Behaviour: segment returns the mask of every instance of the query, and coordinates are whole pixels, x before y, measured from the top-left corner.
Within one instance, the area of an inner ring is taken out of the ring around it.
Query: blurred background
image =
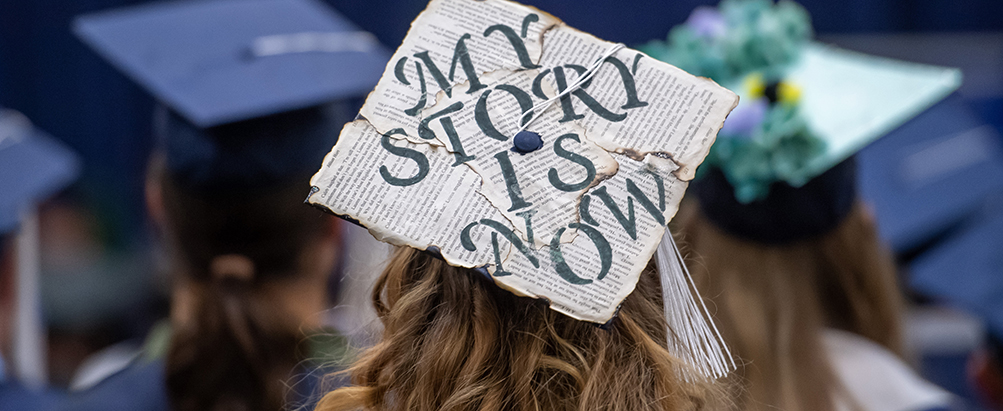
[[[69,189],[39,207],[39,228],[42,260],[40,288],[44,324],[48,339],[46,371],[50,385],[67,388],[80,368],[95,353],[117,344],[121,347],[138,346],[153,323],[167,313],[167,297],[160,256],[153,254],[151,225],[146,216],[143,193],[145,167],[154,142],[152,137],[153,99],[101,59],[70,32],[74,16],[147,1],[109,0],[3,0],[0,4],[0,105],[23,112],[34,124],[75,149],[83,159],[82,177]],[[811,13],[819,40],[866,53],[963,69],[962,88],[928,115],[917,118],[861,153],[860,188],[874,209],[882,234],[896,253],[904,283],[908,284],[912,267],[948,244],[1003,214],[1003,34],[1003,0],[801,0],[801,4]],[[670,27],[683,22],[695,6],[717,4],[715,0],[523,0],[580,29],[604,39],[634,45],[665,38]],[[973,394],[964,377],[965,357],[982,340],[982,322],[913,289],[909,339],[927,378],[967,398]],[[401,42],[413,18],[425,7],[425,0],[325,0],[330,5],[393,50]],[[976,268],[1003,277],[1003,262]],[[987,238],[991,249],[1003,250],[999,235]],[[917,165],[938,165],[917,172]]]

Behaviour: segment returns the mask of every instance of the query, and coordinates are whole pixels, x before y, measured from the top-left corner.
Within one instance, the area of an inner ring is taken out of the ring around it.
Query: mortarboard
[[[116,67],[186,119],[201,128],[297,109],[364,94],[376,83],[389,55],[370,33],[361,31],[345,18],[314,0],[211,0],[160,3],[81,16],[74,21],[74,32]]]
[[[666,319],[671,329],[670,348],[704,377],[720,377],[733,365],[687,275],[666,225],[675,214],[684,191],[738,97],[731,91],[625,46],[607,42],[573,28],[545,12],[507,0],[432,0],[414,22],[355,121],[346,126],[313,178],[309,203],[363,225],[380,241],[430,252],[454,266],[469,268],[517,295],[545,300],[551,309],[579,320],[609,325],[623,300],[633,291],[643,270],[655,259],[663,284]]]
[[[707,176],[694,182],[692,188],[708,218],[735,235],[766,243],[784,243],[820,234],[834,227],[849,211],[856,195],[853,163],[842,167],[855,153],[948,95],[961,84],[959,70],[915,64],[860,54],[811,41],[812,30],[807,12],[794,2],[724,0],[718,9],[698,8],[684,24],[673,29],[667,42],[653,42],[642,48],[655,56],[706,75],[737,91],[743,97],[720,133],[701,174]]]
[[[858,178],[861,195],[873,206],[880,234],[897,253],[906,252],[929,241],[958,224],[977,209],[988,195],[1003,191],[1003,141],[996,130],[975,116],[958,95],[953,95],[856,154],[859,168]]]
[[[909,268],[908,284],[923,294],[945,300],[978,316],[986,322],[990,331],[998,337],[1003,335],[1003,252],[1003,211],[997,207],[992,214],[978,221],[973,221],[966,229],[955,233],[942,243],[913,260]]]
[[[16,229],[23,214],[30,207],[52,195],[72,182],[78,175],[80,168],[79,158],[68,148],[34,127],[26,117],[15,111],[7,109],[0,109],[0,234],[8,233]]]
[[[167,168],[183,182],[208,190],[265,185],[308,172],[324,147],[329,147],[337,139],[337,130],[350,118],[345,107],[330,103],[362,95],[377,81],[389,54],[369,33],[360,30],[336,12],[313,0],[211,0],[161,3],[84,15],[74,21],[74,31],[80,38],[169,109],[159,111],[155,126],[161,146],[166,150]]]

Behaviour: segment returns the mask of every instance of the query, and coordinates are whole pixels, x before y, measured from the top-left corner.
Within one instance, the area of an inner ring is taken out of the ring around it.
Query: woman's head
[[[658,278],[651,269],[644,271],[634,292],[624,302],[618,316],[604,328],[567,317],[550,309],[545,302],[517,296],[495,285],[492,280],[472,270],[449,266],[445,262],[409,248],[399,248],[378,280],[373,293],[373,302],[384,327],[383,340],[365,354],[350,370],[354,386],[336,390],[325,397],[317,410],[330,411],[362,408],[374,410],[564,410],[594,409],[615,410],[664,410],[699,409],[715,399],[707,384],[686,382],[679,376],[683,364],[666,350],[666,330]]]
[[[296,351],[306,329],[319,324],[317,313],[327,307],[327,281],[338,257],[339,235],[337,220],[303,204],[312,172],[335,141],[346,116],[336,103],[295,110],[203,128],[161,106],[155,118],[160,151],[151,164],[146,193],[150,214],[164,235],[172,256],[172,339],[166,360],[168,389],[174,410],[214,410],[223,409],[276,410],[282,407],[284,382],[297,360]]]
[[[737,373],[742,380],[739,407],[749,410],[775,408],[794,410],[832,410],[832,396],[839,387],[822,345],[821,332],[824,327],[838,328],[864,336],[901,354],[901,320],[902,298],[898,288],[892,259],[879,240],[873,223],[864,207],[858,202],[833,228],[822,234],[783,244],[767,244],[742,238],[722,229],[705,215],[701,205],[692,202],[684,205],[676,221],[682,235],[681,244],[690,254],[689,266],[701,293],[711,299],[716,309],[715,320],[726,342],[745,364]]]
[[[220,410],[224,409],[277,410],[282,408],[285,394],[284,383],[298,360],[296,350],[303,338],[303,330],[316,321],[316,313],[325,307],[327,278],[335,263],[338,241],[336,220],[302,204],[304,185],[292,183],[260,189],[229,192],[224,196],[191,189],[170,173],[155,166],[150,180],[151,210],[166,235],[174,264],[172,311],[173,334],[166,362],[168,392],[175,410]]]

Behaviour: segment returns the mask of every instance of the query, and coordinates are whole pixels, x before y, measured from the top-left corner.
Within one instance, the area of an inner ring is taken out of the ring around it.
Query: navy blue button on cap
[[[155,97],[198,127],[203,128],[312,106],[344,98],[362,96],[373,88],[382,74],[391,53],[368,33],[362,32],[344,17],[315,0],[212,0],[158,3],[86,15],[74,20],[73,29],[82,40]]]
[[[914,260],[910,267],[910,285],[915,289],[929,296],[937,297],[980,317],[986,322],[990,331],[998,337],[1003,337],[1003,209],[996,209],[995,215],[972,225],[953,236],[937,247]]]
[[[958,95],[952,95],[896,130],[857,153],[860,194],[874,209],[880,234],[900,254],[932,241],[973,214],[991,193],[1003,192],[1003,140],[995,130],[971,112]]]
[[[539,149],[544,145],[541,136],[537,133],[525,130],[519,132],[514,136],[513,143],[514,145],[513,150],[518,153],[525,154]]]
[[[52,195],[75,180],[80,171],[80,160],[71,150],[36,128],[22,115],[12,110],[0,109],[0,235],[13,231],[17,228],[21,214],[28,208]]]

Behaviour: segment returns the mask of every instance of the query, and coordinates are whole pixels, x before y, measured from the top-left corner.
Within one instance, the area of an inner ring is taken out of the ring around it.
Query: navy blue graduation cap
[[[25,209],[49,197],[75,180],[80,170],[80,163],[78,157],[71,150],[34,127],[26,117],[15,111],[7,109],[0,109],[0,236],[18,228],[20,218]]]
[[[933,249],[915,259],[910,266],[909,284],[916,290],[926,295],[938,298],[973,313],[986,321],[989,331],[998,337],[1003,337],[1003,209],[996,209],[994,215],[969,226],[966,230],[960,231]]]
[[[880,233],[896,252],[903,253],[929,242],[958,224],[980,207],[988,195],[1003,192],[1003,141],[995,129],[974,115],[957,94],[952,96],[874,143],[857,154],[859,187],[862,195],[874,208]]]
[[[307,174],[333,144],[344,121],[351,120],[348,108],[340,110],[330,103],[364,95],[377,83],[391,54],[369,33],[364,32],[333,10],[314,0],[212,0],[161,3],[85,15],[74,20],[74,32],[87,44],[166,106],[155,125],[167,157],[167,168],[183,180],[208,189],[241,185],[261,185],[288,175]]]

